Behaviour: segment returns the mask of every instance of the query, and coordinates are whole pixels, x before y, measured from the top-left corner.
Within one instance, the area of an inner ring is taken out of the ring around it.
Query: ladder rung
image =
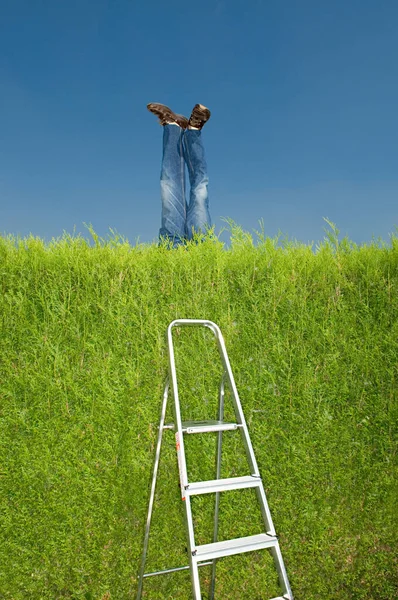
[[[159,571],[146,573],[143,574],[143,578],[147,578],[152,576],[156,576],[160,575],[167,574],[190,569],[190,565],[186,565],[188,566],[179,567],[164,569]],[[198,564],[199,567],[212,565],[213,563],[212,561],[208,561]],[[277,599],[272,599],[275,600],[279,600]]]
[[[276,546],[278,542],[276,537],[265,534],[258,534],[256,535],[218,542],[199,546],[197,546],[194,558],[199,561],[210,560],[222,557],[258,550]]]
[[[208,420],[204,421],[182,421],[182,429],[183,433],[191,434],[200,433],[215,432],[232,430],[236,430],[239,426],[237,423],[218,421],[220,420]],[[174,424],[168,424],[164,426],[164,429],[175,429]]]
[[[191,496],[192,495],[204,494],[209,493],[246,488],[256,487],[260,486],[262,481],[260,477],[256,476],[245,476],[241,477],[237,477],[231,478],[189,483],[186,489],[186,493]]]

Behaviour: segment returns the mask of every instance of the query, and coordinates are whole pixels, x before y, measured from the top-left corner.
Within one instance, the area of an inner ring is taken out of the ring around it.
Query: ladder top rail
[[[222,338],[221,331],[217,324],[211,321],[203,319],[176,319],[169,324],[167,332],[169,338],[171,335],[171,331],[174,327],[185,326],[192,326],[199,325],[207,327],[213,331],[217,338]]]
[[[224,366],[230,386],[239,414],[239,423],[241,424],[245,434],[245,445],[250,456],[250,461],[252,474],[259,475],[259,471],[253,448],[250,440],[246,422],[243,412],[231,367],[226,349],[225,342],[219,326],[210,320],[194,319],[176,319],[170,323],[167,330],[167,334],[169,350],[169,359],[171,378],[173,386],[175,402],[176,407],[180,412],[178,393],[176,368],[174,355],[172,329],[178,326],[190,326],[199,325],[207,327],[213,332],[217,342],[222,362]],[[179,415],[176,419],[176,423],[178,431],[181,437],[182,431],[182,422]],[[184,453],[183,444],[181,441],[181,452]]]

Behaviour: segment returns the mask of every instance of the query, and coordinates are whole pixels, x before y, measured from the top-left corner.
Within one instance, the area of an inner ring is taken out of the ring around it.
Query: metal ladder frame
[[[192,596],[193,600],[201,600],[201,594],[198,567],[212,565],[210,600],[214,600],[215,588],[216,564],[218,558],[264,548],[270,549],[278,574],[282,595],[270,600],[293,600],[293,596],[280,550],[265,493],[233,375],[222,334],[218,326],[211,321],[196,319],[178,319],[169,324],[167,331],[169,362],[169,376],[165,385],[150,495],[136,600],[141,600],[144,578],[189,569],[191,574]],[[224,371],[219,390],[218,420],[210,422],[182,422],[178,390],[177,376],[172,335],[173,328],[182,326],[203,326],[209,328],[215,336]],[[189,560],[189,566],[177,567],[145,574],[146,559],[163,434],[164,429],[171,429],[175,431],[177,455],[182,498],[184,502]],[[220,494],[222,490],[255,488],[263,519],[266,533],[217,543]],[[192,483],[188,482],[183,433],[218,432],[217,442],[216,479],[212,481]],[[222,432],[231,429],[239,429],[245,449],[251,475],[247,477],[220,479],[221,470]],[[216,493],[213,538],[213,543],[200,546],[196,546],[193,523],[190,495]],[[231,390],[236,423],[223,423],[225,382]],[[174,425],[165,425],[165,421],[170,382],[173,389],[174,403],[173,407]]]

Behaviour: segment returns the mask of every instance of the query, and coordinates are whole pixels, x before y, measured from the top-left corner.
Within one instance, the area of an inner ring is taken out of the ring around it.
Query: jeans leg
[[[173,125],[165,125],[163,128],[163,153],[160,182],[162,207],[161,222],[161,227],[159,232],[159,236],[173,240],[175,246],[181,244],[185,237],[185,233],[187,206],[185,192],[185,165],[183,149],[183,131],[180,127]]]
[[[201,130],[191,130],[187,129],[184,133],[183,139],[185,160],[188,168],[190,183],[190,200],[187,213],[186,226],[188,239],[192,239],[192,232],[205,232],[211,225],[211,220],[209,210],[208,187],[208,181],[207,168],[201,134]]]

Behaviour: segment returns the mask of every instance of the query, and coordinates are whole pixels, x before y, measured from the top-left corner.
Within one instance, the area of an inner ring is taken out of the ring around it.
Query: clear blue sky
[[[203,131],[209,169],[211,212],[217,231],[223,226],[222,217],[229,217],[251,231],[263,217],[266,233],[274,237],[279,231],[305,242],[322,239],[326,216],[356,242],[369,241],[373,235],[388,240],[398,221],[398,0],[167,0],[0,0],[0,232],[25,235],[29,233],[50,239],[68,231],[85,232],[83,222],[92,224],[101,237],[113,228],[131,240],[152,241],[157,235],[160,223],[159,180],[162,130],[145,106],[150,101],[162,102],[187,116],[196,102],[209,106],[213,116]]]

